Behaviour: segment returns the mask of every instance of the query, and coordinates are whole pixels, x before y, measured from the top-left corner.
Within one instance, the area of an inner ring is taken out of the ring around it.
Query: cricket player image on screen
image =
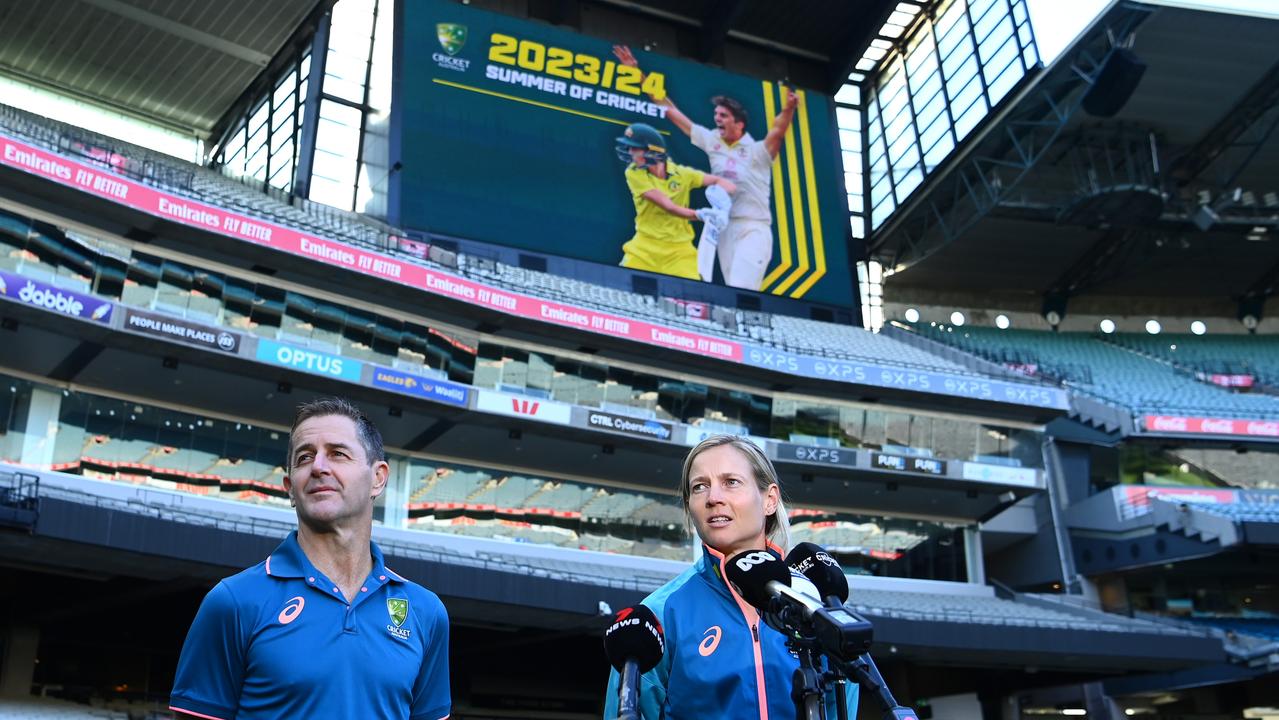
[[[734,98],[723,96],[712,97],[714,130],[695,123],[674,104],[669,95],[653,96],[653,100],[666,106],[666,117],[690,138],[692,144],[707,153],[713,173],[735,183],[739,189],[733,196],[728,225],[719,234],[717,252],[720,270],[726,284],[736,288],[759,291],[773,253],[772,217],[769,204],[771,189],[771,167],[779,152],[784,137],[792,122],[799,100],[795,92],[789,91],[783,108],[762,141],[755,140],[746,130],[748,115],[742,104]],[[614,54],[622,64],[638,68],[638,62],[628,46],[614,46]]]
[[[727,212],[714,206],[695,210],[689,207],[691,189],[717,186],[730,196],[738,189],[734,183],[723,178],[675,163],[668,158],[665,141],[656,129],[644,123],[635,123],[628,126],[622,136],[617,138],[616,149],[619,159],[627,163],[625,177],[635,208],[635,234],[624,245],[620,266],[699,280],[698,253],[692,242],[694,233],[690,221],[699,220],[714,232],[721,229],[727,224]]]

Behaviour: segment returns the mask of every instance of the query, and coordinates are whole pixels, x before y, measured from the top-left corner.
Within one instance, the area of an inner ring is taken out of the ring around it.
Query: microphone
[[[660,624],[653,612],[647,607],[641,604],[620,610],[604,633],[604,648],[610,663],[621,675],[619,685],[618,720],[638,720],[639,676],[656,666],[664,654],[664,634]]]
[[[841,607],[847,602],[849,595],[848,581],[839,564],[822,547],[810,542],[801,542],[795,546],[787,556],[785,561],[792,571],[805,576],[817,589],[819,595],[828,607]]]
[[[815,598],[792,588],[790,567],[767,551],[745,551],[729,559],[725,565],[727,579],[736,586],[743,599],[764,613],[771,626],[774,618],[782,627],[773,626],[781,632],[816,638],[825,653],[843,662],[857,657],[868,650],[872,639],[871,623],[854,615],[841,606],[826,608]]]
[[[822,606],[813,598],[791,588],[791,574],[788,567],[769,552],[761,550],[740,552],[725,562],[726,579],[734,585],[745,601],[762,612],[767,612],[773,609],[771,605],[775,601],[781,605],[780,612],[782,616],[797,611],[805,621]]]
[[[796,545],[787,556],[786,562],[792,571],[800,573],[810,580],[824,599],[827,608],[837,612],[846,612],[844,605],[850,595],[848,581],[839,564],[822,547],[810,542],[803,542]],[[915,712],[898,704],[868,652],[864,652],[860,656],[845,664],[843,669],[851,672],[861,684],[874,691],[883,707],[889,712],[885,717],[897,720],[915,720]],[[870,626],[866,621],[855,614],[849,613],[854,617]]]

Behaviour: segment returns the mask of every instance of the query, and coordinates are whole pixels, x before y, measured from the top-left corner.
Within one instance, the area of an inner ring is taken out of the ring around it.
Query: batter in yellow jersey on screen
[[[628,165],[624,175],[635,206],[635,234],[623,246],[622,267],[695,279],[699,279],[697,251],[692,242],[694,234],[690,221],[697,220],[717,229],[727,225],[727,212],[710,207],[694,210],[689,207],[690,191],[696,188],[718,185],[731,195],[737,187],[726,179],[675,163],[668,158],[664,139],[658,131],[647,124],[636,123],[627,127],[623,136],[617,138],[617,154]]]

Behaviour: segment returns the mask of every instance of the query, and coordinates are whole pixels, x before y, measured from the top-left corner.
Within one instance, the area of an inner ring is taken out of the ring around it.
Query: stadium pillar
[[[22,464],[32,467],[49,468],[53,461],[53,451],[59,424],[61,393],[52,389],[36,386],[32,390],[26,410],[25,433],[20,457]]]
[[[1000,720],[1022,720],[1022,715],[1020,698],[1016,695],[1011,695],[1002,699],[1000,706]]]
[[[1068,594],[1077,594],[1080,589],[1067,527],[1065,523],[1062,503],[1068,494],[1065,486],[1060,451],[1053,437],[1047,437],[1043,444],[1043,450],[1048,502],[1055,537],[1063,587]]]
[[[39,628],[31,625],[14,624],[7,627],[4,632],[3,655],[0,659],[0,697],[24,697],[30,695],[39,641]]]
[[[315,150],[328,51],[332,17],[330,12],[321,19],[312,42],[311,63],[309,73],[310,77],[306,96],[303,100],[304,113],[298,148],[298,161],[294,183],[294,192],[298,197],[309,198],[315,155]]]
[[[1105,694],[1104,687],[1101,682],[1094,682],[1083,685],[1085,709],[1090,720],[1126,720],[1124,710],[1111,698]]]
[[[393,528],[404,528],[407,524],[407,488],[411,486],[411,480],[410,475],[412,471],[410,463],[401,462],[401,471],[390,474],[384,496],[383,526]]]
[[[981,532],[976,525],[963,528],[964,547],[968,582],[985,586],[986,582]]]

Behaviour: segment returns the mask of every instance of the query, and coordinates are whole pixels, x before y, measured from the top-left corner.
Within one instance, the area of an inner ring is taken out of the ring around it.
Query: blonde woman
[[[783,559],[789,547],[789,526],[776,470],[760,448],[743,437],[721,435],[708,438],[692,449],[685,460],[679,488],[687,522],[703,544],[703,555],[694,565],[643,600],[664,627],[666,652],[659,664],[640,678],[639,711],[643,720],[764,720],[796,717],[791,694],[792,676],[799,663],[786,646],[785,637],[764,623],[759,614],[725,580],[724,561],[741,551],[766,549]],[[611,673],[605,711],[606,720],[617,717],[618,672]],[[849,684],[849,715],[856,716],[857,687]],[[827,696],[829,718],[835,716],[833,697]]]

